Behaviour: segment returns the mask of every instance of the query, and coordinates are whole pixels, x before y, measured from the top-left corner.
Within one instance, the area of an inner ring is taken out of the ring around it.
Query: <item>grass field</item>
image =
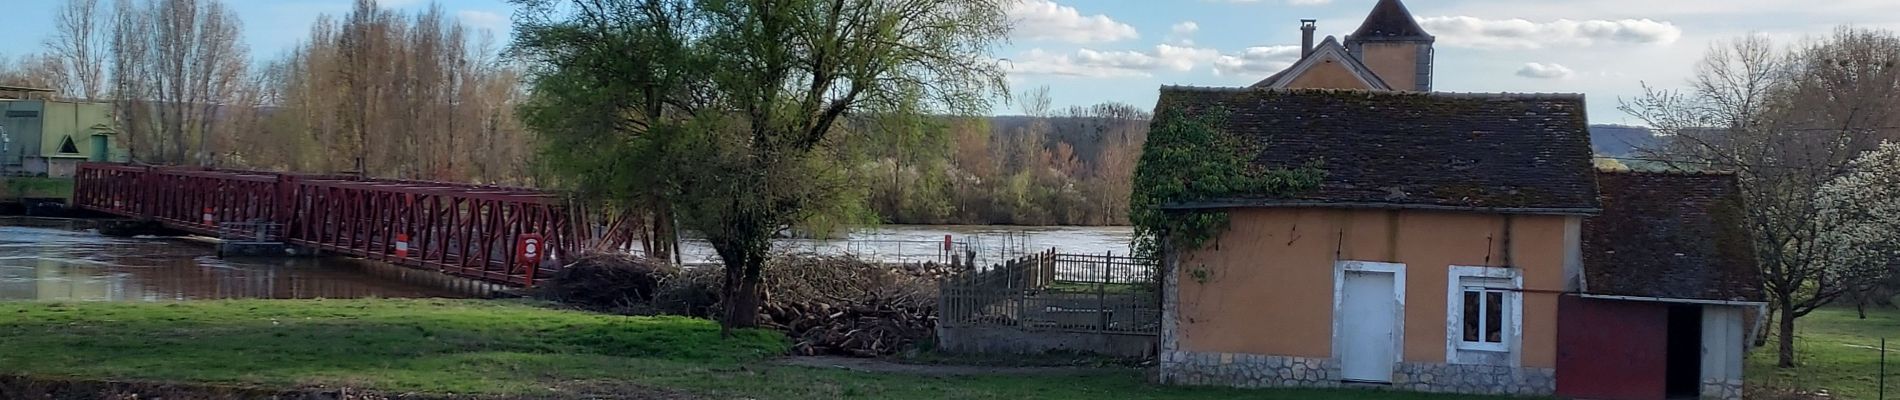
[[[1886,394],[1889,398],[1900,398],[1900,310],[1886,309],[1869,309],[1867,320],[1860,320],[1854,310],[1845,308],[1820,309],[1797,321],[1796,349],[1797,367],[1792,369],[1775,368],[1777,348],[1772,336],[1768,346],[1754,350],[1747,360],[1747,384],[1777,392],[1827,392],[1836,398],[1853,399],[1876,399],[1880,355],[1877,349],[1881,336],[1888,339],[1888,374]]]
[[[1147,384],[1141,370],[1124,368],[1088,369],[1074,375],[940,377],[784,366],[768,362],[788,348],[783,336],[767,331],[741,331],[735,339],[722,340],[710,321],[669,317],[628,317],[549,309],[528,303],[468,300],[371,300],[246,300],[161,303],[58,303],[0,302],[0,374],[21,374],[45,378],[110,379],[248,385],[278,388],[336,386],[399,392],[585,397],[590,394],[665,393],[725,398],[798,399],[1093,399],[1116,398],[1191,399],[1455,399],[1472,397],[1344,390],[1247,390],[1163,387]]]
[[[11,200],[22,198],[53,198],[70,199],[73,194],[74,181],[70,179],[31,177],[0,177],[0,199]]]

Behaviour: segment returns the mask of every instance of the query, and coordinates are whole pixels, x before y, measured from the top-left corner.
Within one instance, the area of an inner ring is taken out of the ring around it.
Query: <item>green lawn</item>
[[[1774,338],[1770,337],[1768,346],[1754,350],[1747,360],[1747,380],[1750,385],[1781,392],[1798,391],[1814,392],[1824,390],[1837,398],[1856,399],[1876,398],[1879,354],[1876,349],[1882,336],[1889,338],[1887,394],[1888,398],[1900,398],[1900,310],[1886,309],[1870,309],[1866,320],[1860,320],[1854,310],[1845,308],[1821,309],[1797,320],[1796,355],[1798,366],[1792,369],[1775,368],[1777,349]]]
[[[29,198],[53,198],[70,199],[73,195],[74,182],[72,179],[32,177],[0,177],[0,199],[11,200],[24,197]]]
[[[1470,397],[1342,390],[1245,391],[1228,389],[1159,387],[1147,384],[1141,369],[1106,368],[1071,376],[988,376],[954,377],[868,373],[774,365],[766,361],[787,349],[785,339],[773,332],[747,330],[731,340],[718,339],[716,326],[708,321],[670,317],[627,317],[548,309],[520,302],[465,300],[248,300],[160,303],[60,303],[0,302],[0,373],[58,378],[109,379],[247,385],[277,388],[341,386],[397,392],[556,396],[665,390],[718,398],[805,399],[858,398],[893,399],[1079,399],[1128,398],[1183,399],[1449,399]]]

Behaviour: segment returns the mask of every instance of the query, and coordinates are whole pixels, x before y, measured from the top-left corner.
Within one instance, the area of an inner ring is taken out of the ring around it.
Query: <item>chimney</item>
[[[1310,55],[1314,49],[1314,45],[1317,19],[1301,19],[1302,41],[1302,47],[1301,60]]]

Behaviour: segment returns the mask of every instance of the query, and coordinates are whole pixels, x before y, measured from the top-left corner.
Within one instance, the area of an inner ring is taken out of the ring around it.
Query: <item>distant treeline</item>
[[[863,149],[866,161],[854,170],[868,184],[870,209],[882,222],[898,224],[1126,225],[1131,177],[1148,131],[1149,113],[1132,105],[1113,103],[1055,111],[1027,106],[1025,116],[945,118],[936,122],[939,134],[911,135],[872,135]]]
[[[58,10],[42,53],[0,58],[0,84],[54,89],[54,99],[113,103],[116,107],[117,140],[135,162],[314,172],[358,171],[378,177],[532,185],[534,139],[513,114],[525,93],[522,68],[504,57],[491,32],[468,28],[438,4],[416,13],[403,13],[369,0],[355,0],[353,9],[342,16],[321,15],[298,46],[274,57],[254,59],[243,40],[244,22],[221,0],[65,0]]]

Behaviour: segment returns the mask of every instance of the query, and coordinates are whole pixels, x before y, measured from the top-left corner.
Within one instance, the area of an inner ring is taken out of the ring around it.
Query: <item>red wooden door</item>
[[[1602,400],[1660,400],[1665,398],[1668,310],[1667,304],[1657,303],[1588,299],[1575,296],[1562,296],[1559,305],[1558,351],[1556,377],[1557,393],[1560,397]]]

